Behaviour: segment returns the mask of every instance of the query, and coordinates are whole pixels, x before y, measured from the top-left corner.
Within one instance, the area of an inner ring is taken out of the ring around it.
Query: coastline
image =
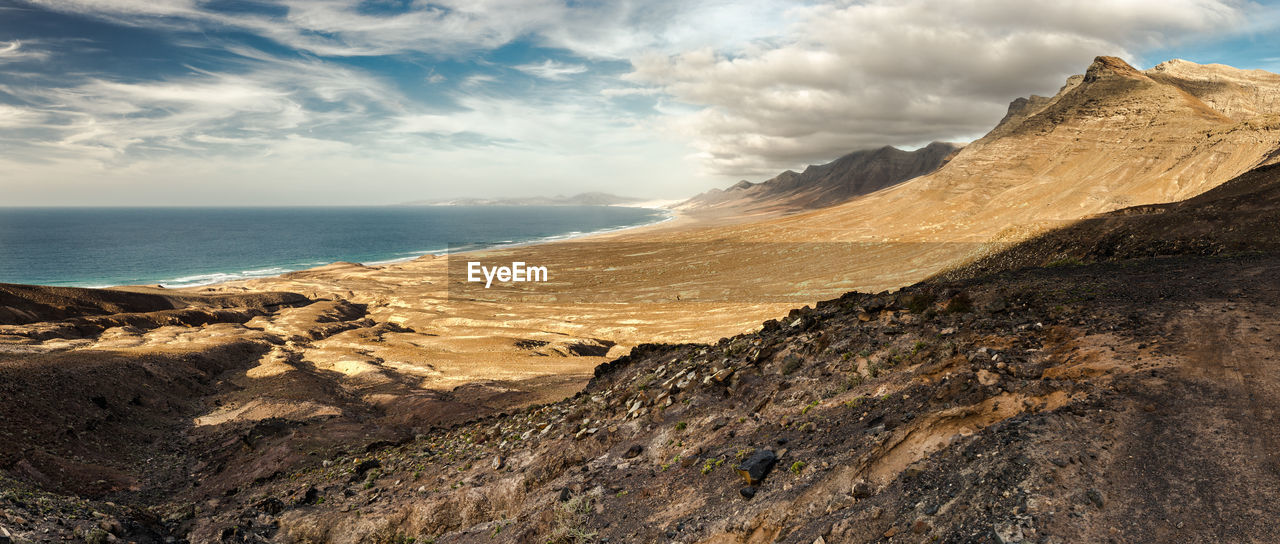
[[[607,205],[611,207],[632,207],[665,212],[661,219],[652,222],[635,225],[609,228],[586,232],[573,231],[565,234],[553,235],[526,241],[501,243],[465,249],[456,253],[465,254],[481,251],[497,250],[532,246],[570,240],[577,240],[641,229],[655,226],[674,221],[685,215],[668,208],[619,205]],[[414,261],[425,256],[443,256],[449,254],[448,248],[441,250],[431,250],[419,252],[416,256],[397,259],[363,262],[357,263],[366,266],[378,266],[396,264]],[[319,266],[326,266],[334,263],[327,263]]]
[[[95,289],[110,289],[144,287],[156,287],[178,291],[188,289],[208,288],[245,281],[279,278],[284,275],[320,268],[343,262],[356,262],[362,266],[375,267],[408,263],[428,256],[433,257],[449,254],[450,247],[413,251],[411,255],[389,259],[366,261],[349,261],[341,258],[330,260],[309,262],[295,268],[284,265],[248,269],[238,273],[221,271],[187,275],[172,279],[140,284],[90,284],[65,286]],[[627,207],[659,211],[663,214],[655,220],[639,224],[608,228],[584,232],[574,231],[527,240],[479,246],[467,249],[460,253],[521,247],[607,235],[651,227],[675,221],[684,215],[676,211],[659,206],[608,205],[603,207]],[[209,278],[206,282],[200,278]]]

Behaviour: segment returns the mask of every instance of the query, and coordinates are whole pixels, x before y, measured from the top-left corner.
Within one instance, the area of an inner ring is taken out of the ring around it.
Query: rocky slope
[[[1151,229],[1160,216],[1129,209],[1108,218],[1146,218],[1111,222],[1102,238],[1085,225],[1010,249],[999,262],[1018,262],[1024,249],[1075,241],[1077,262],[932,280],[889,294],[848,294],[715,344],[647,345],[598,368],[588,388],[571,399],[426,433],[402,445],[342,452],[308,468],[223,496],[193,517],[170,527],[198,541],[367,542],[1098,542],[1209,541],[1264,542],[1279,529],[1280,465],[1274,419],[1280,415],[1276,341],[1280,328],[1280,255],[1273,244],[1279,169],[1269,168],[1242,177],[1215,194],[1170,207],[1210,221],[1209,244],[1234,244],[1229,256]],[[1158,251],[1128,252],[1134,240],[1165,241]],[[1272,233],[1256,247],[1250,233]]]
[[[59,476],[105,488],[73,490],[88,499],[69,499],[56,487],[34,490],[31,468],[59,446],[47,443],[18,457],[0,494],[1,524],[20,539],[43,541],[77,533],[87,541],[282,542],[1032,542],[1267,541],[1279,528],[1280,466],[1274,420],[1280,413],[1276,342],[1280,327],[1280,256],[1273,241],[1280,168],[1264,168],[1240,177],[1210,194],[1153,211],[1128,209],[1015,246],[980,266],[889,293],[852,293],[765,323],[760,330],[709,344],[645,345],[597,369],[586,390],[562,402],[516,409],[469,423],[442,421],[411,436],[366,434],[374,427],[267,419],[248,427],[214,425],[193,431],[155,415],[158,408],[188,414],[182,403],[217,397],[238,357],[206,357],[229,362],[185,378],[177,361],[152,360],[135,379],[113,382],[96,406],[107,417],[58,441],[126,452],[112,462],[150,466],[146,481],[129,482],[112,473],[76,474],[81,465],[66,463]],[[170,397],[126,400],[134,381]],[[1069,253],[1045,267],[1022,266],[1044,258],[1046,247]],[[6,379],[10,396],[32,388],[29,376]],[[1210,228],[1180,232],[1189,217]],[[66,455],[83,463],[93,451]],[[53,439],[57,424],[40,432]],[[165,440],[165,428],[183,437]]]
[[[800,173],[788,170],[766,181],[755,183],[744,180],[724,190],[714,189],[698,195],[676,206],[676,209],[695,211],[732,209],[742,213],[791,213],[825,207],[841,203],[860,195],[867,194],[937,170],[961,147],[951,143],[935,142],[923,148],[908,152],[888,146],[877,149],[852,152],[830,163],[810,166]]]

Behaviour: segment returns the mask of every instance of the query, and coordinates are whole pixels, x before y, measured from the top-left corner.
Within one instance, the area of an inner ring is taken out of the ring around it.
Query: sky
[[[763,180],[783,170],[829,161],[853,150],[892,145],[910,150],[936,140],[970,142],[988,131],[1019,95],[1052,95],[1070,74],[1082,73],[1095,55],[1117,55],[1142,69],[1172,58],[1280,72],[1280,10],[1273,4],[1230,0],[788,0],[0,0],[0,206],[169,205],[375,205],[455,197],[534,196],[599,191],[651,199],[677,199],[740,179]]]

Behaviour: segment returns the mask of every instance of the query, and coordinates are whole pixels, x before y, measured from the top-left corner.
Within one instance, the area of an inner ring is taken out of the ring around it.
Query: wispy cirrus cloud
[[[1256,30],[1276,12],[1237,0],[1033,0],[620,0],[616,1],[512,0],[363,1],[355,0],[11,0],[0,24],[0,162],[0,188],[12,199],[26,186],[30,201],[51,202],[38,186],[69,187],[70,179],[90,179],[162,194],[243,200],[270,191],[316,203],[354,202],[344,179],[418,194],[378,199],[361,190],[362,203],[446,196],[599,190],[672,197],[741,176],[765,176],[863,147],[968,138],[987,130],[1016,95],[1053,92],[1067,74],[1080,72],[1095,54],[1118,54],[1141,63],[1143,53],[1187,37]],[[238,187],[250,197],[167,187],[175,171],[192,180],[216,180],[220,174],[246,178]]]
[[[122,82],[94,76],[72,85],[11,87],[6,91],[23,104],[8,107],[9,130],[25,130],[24,145],[41,147],[47,156],[89,156],[116,163],[163,152],[221,153],[235,147],[249,147],[259,153],[271,153],[271,138],[284,142],[288,136],[301,134],[338,141],[356,139],[379,128],[380,115],[401,111],[403,99],[394,89],[368,74],[329,65],[319,60],[281,60],[253,51],[253,58],[242,58],[236,72],[212,72],[191,68],[186,75],[153,81]]]
[[[48,51],[32,50],[29,45],[17,40],[11,41],[0,41],[0,63],[23,61],[42,60],[48,57]]]
[[[665,48],[677,43],[706,43],[710,40],[739,40],[770,32],[760,19],[780,10],[789,3],[779,0],[692,3],[675,0],[627,1],[571,4],[558,0],[441,0],[433,2],[412,2],[397,10],[368,10],[369,3],[345,0],[278,0],[255,3],[257,10],[218,11],[214,3],[185,0],[25,0],[31,4],[54,11],[104,19],[120,25],[195,31],[215,26],[254,33],[290,47],[323,56],[374,56],[414,52],[454,56],[500,47],[523,36],[532,36],[535,42],[596,58],[621,58],[644,49]]]
[[[533,76],[551,80],[563,80],[568,79],[568,76],[585,73],[589,70],[586,66],[578,64],[568,64],[548,59],[540,63],[518,65],[513,67],[515,69]]]

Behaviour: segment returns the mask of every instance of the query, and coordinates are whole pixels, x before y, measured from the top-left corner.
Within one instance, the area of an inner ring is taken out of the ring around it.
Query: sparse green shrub
[[[490,534],[490,538],[496,538],[512,521],[504,519],[497,522],[494,527]]]
[[[794,474],[800,474],[807,465],[802,461],[796,461],[790,466],[789,471]]]
[[[679,421],[675,426],[675,430],[678,431],[684,431],[687,427],[687,423],[684,421]]]
[[[929,347],[929,343],[922,340],[916,342],[913,346],[912,350],[911,355],[915,355]]]
[[[552,529],[548,539],[548,544],[578,544],[592,541],[597,534],[593,531],[587,531],[586,526],[593,506],[590,497],[584,496],[575,496],[564,502],[558,504],[553,513]]]
[[[660,471],[664,472],[668,470],[671,466],[679,463],[681,459],[680,455],[676,454],[669,463],[667,463],[660,465]]]
[[[701,473],[705,475],[709,474],[722,464],[724,460],[723,458],[719,458],[713,459],[709,458],[704,460],[704,463],[701,469]]]

